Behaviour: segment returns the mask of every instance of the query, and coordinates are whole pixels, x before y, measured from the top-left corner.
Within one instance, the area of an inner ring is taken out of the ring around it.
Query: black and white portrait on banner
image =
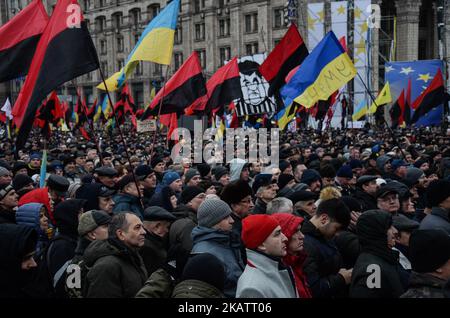
[[[241,86],[243,95],[243,99],[236,101],[237,116],[241,116],[259,114],[271,114],[276,111],[276,107],[274,99],[268,97],[269,83],[263,78],[258,69],[261,64],[266,59],[266,54],[256,54],[254,55],[241,57],[238,59],[238,63],[240,72]]]

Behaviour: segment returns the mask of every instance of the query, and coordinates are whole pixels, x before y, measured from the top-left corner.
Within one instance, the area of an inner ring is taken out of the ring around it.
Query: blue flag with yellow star
[[[434,76],[439,69],[443,70],[443,64],[441,60],[420,60],[416,61],[396,62],[385,62],[385,81],[389,82],[393,101],[397,100],[403,90],[407,91],[409,78],[411,81],[411,102],[412,104],[430,84]]]

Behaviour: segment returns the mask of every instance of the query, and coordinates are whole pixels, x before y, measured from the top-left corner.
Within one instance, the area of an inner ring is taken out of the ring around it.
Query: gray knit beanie
[[[207,227],[211,227],[217,224],[221,221],[226,218],[232,213],[231,209],[227,203],[219,199],[213,199],[209,200],[202,202],[198,209],[197,215],[198,221],[199,226]]]

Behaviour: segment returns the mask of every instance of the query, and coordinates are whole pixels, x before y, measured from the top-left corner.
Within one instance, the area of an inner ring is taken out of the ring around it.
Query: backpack
[[[31,297],[42,298],[52,298],[56,297],[56,285],[63,277],[65,275],[67,266],[70,264],[70,260],[63,264],[52,278],[50,271],[50,266],[51,262],[50,255],[55,241],[67,239],[63,236],[57,236],[51,240],[47,246],[43,249],[35,256],[35,260],[37,264],[37,267],[31,283],[27,288],[27,290]]]
[[[84,261],[85,260],[81,260],[77,262],[71,262],[66,270],[66,280],[65,289],[70,299],[71,298],[84,298],[86,294],[87,290],[87,282],[86,278],[89,271],[92,267],[88,267]],[[79,269],[79,272],[80,277],[75,279],[79,279],[80,286],[77,286],[77,284],[73,284],[71,275],[78,272],[78,270],[74,270],[72,265],[77,265]]]

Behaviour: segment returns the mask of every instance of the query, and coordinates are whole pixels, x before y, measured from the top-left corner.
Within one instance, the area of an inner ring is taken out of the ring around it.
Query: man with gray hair
[[[145,237],[145,230],[142,222],[133,212],[125,212],[116,215],[112,218],[108,228],[109,236],[107,240],[93,241],[86,250],[83,258],[86,265],[90,269],[82,283],[83,296],[89,298],[133,298],[142,287],[146,281],[148,276],[142,258],[137,251],[144,245]]]
[[[292,214],[293,212],[293,205],[292,201],[287,198],[283,197],[279,197],[274,199],[267,204],[266,214],[270,214],[269,215],[277,213],[287,213]]]

